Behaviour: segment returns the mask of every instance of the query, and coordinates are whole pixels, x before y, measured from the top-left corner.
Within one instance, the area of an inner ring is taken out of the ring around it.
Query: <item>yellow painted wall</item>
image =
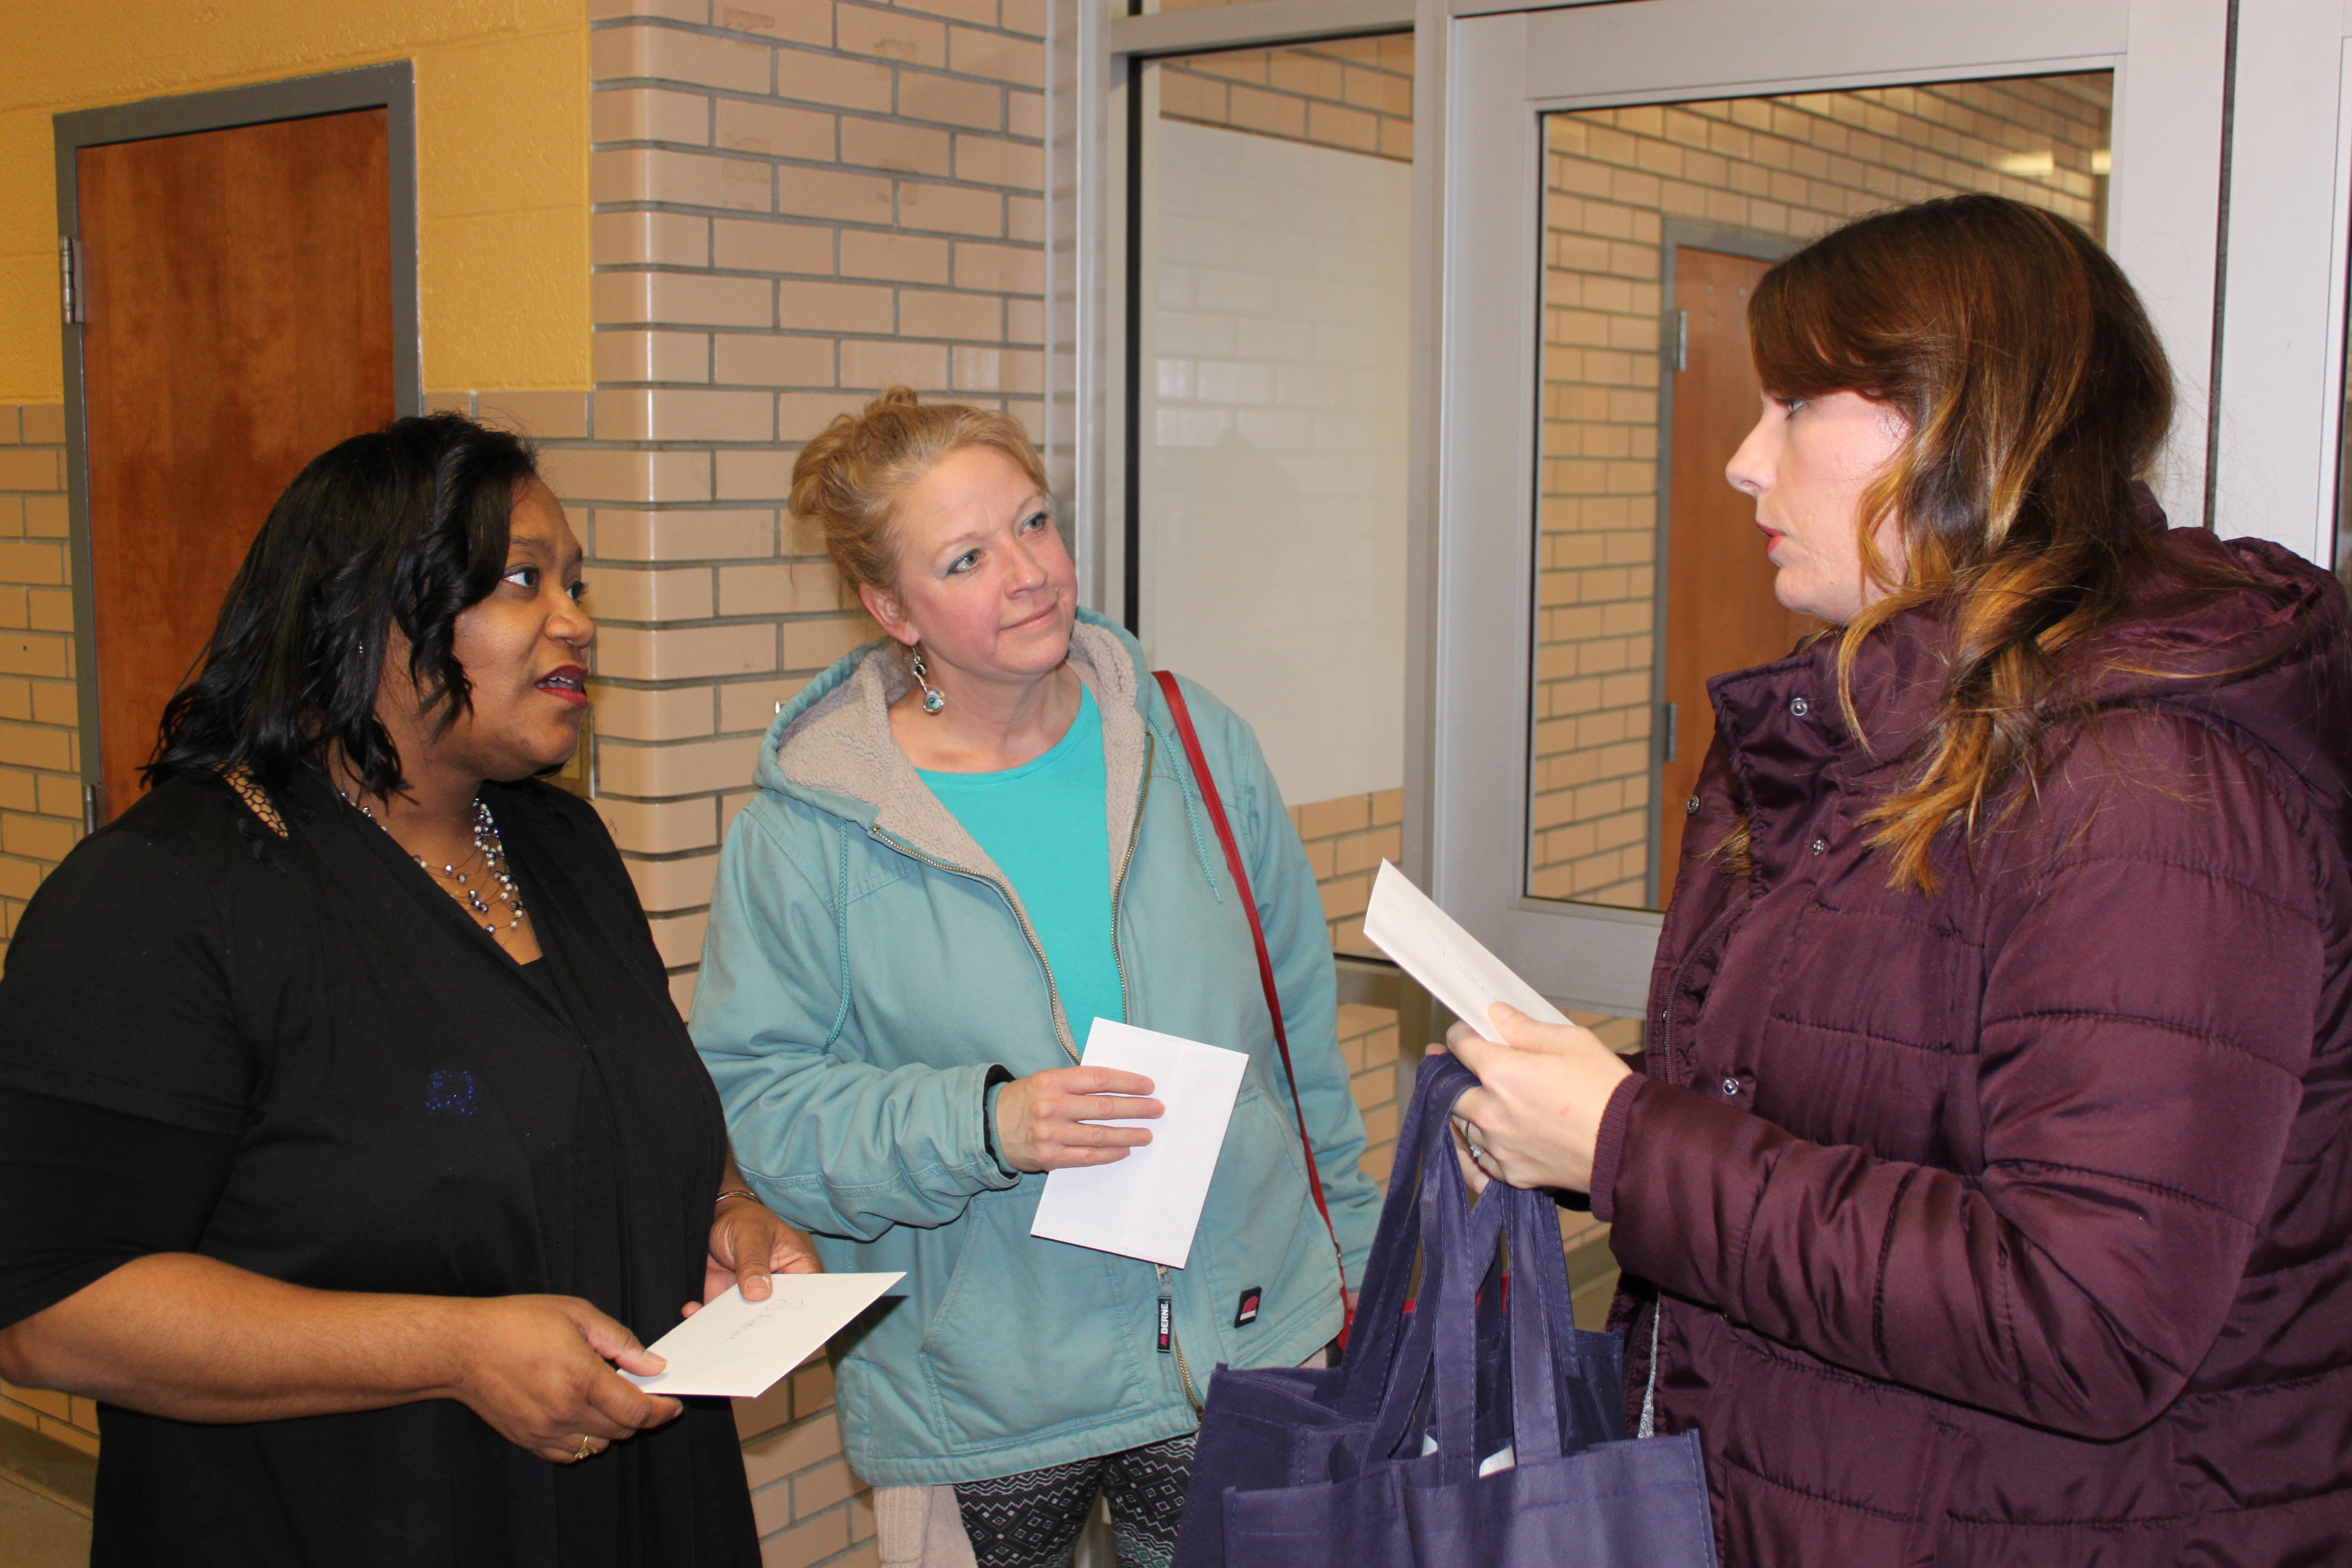
[[[422,349],[425,390],[584,388],[590,384],[587,15],[581,0],[0,0],[0,403],[55,403],[62,398],[52,114],[404,58],[415,62]]]

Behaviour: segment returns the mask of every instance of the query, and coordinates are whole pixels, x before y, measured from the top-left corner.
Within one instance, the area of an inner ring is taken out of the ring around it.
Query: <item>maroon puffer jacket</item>
[[[2343,681],[2346,598],[2332,578],[2275,547],[2176,530],[2162,548],[2233,558],[2290,595],[2283,609],[2249,594],[2188,608],[2150,595],[2109,649],[2124,661],[2190,678],[2112,672],[2092,689],[2095,714],[1968,865],[1952,845],[1935,896],[1893,890],[1858,819],[1902,777],[1940,679],[1937,624],[1924,614],[1891,622],[1857,659],[1852,694],[1868,749],[1842,722],[1832,642],[1711,683],[1719,738],[1703,775],[1652,987],[1647,1075],[1620,1089],[1604,1121],[1593,1195],[1630,1281],[1617,1311],[1629,1329],[1629,1404],[1639,1410],[1655,1326],[1658,1429],[1700,1427],[1728,1568],[1900,1564],[2279,1564],[2352,1562],[2352,923],[2346,788],[2352,773],[2352,692]],[[1753,826],[1753,877],[1736,879],[1708,857],[1745,809]]]

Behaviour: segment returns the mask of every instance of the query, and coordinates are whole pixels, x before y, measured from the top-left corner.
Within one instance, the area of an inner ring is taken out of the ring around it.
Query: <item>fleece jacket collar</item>
[[[1010,880],[923,782],[890,732],[888,707],[913,685],[906,650],[893,640],[880,639],[851,651],[813,681],[775,717],[763,740],[754,779],[761,788],[795,797],[950,868],[989,878],[1011,895]],[[1119,626],[1082,608],[1073,630],[1068,661],[1094,696],[1102,721],[1106,765],[1106,821],[1112,875],[1115,880],[1139,811],[1150,744],[1145,664],[1139,646]]]

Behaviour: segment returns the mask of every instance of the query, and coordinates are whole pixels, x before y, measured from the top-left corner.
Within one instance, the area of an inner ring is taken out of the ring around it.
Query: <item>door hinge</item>
[[[81,248],[78,240],[68,237],[60,237],[58,243],[61,289],[62,321],[68,325],[83,323],[87,319]]]
[[[1660,745],[1661,761],[1666,764],[1676,762],[1678,746],[1677,725],[1679,704],[1670,701],[1660,705],[1661,735]]]
[[[1668,352],[1673,371],[1679,373],[1687,370],[1689,337],[1689,312],[1685,310],[1676,310],[1667,313]]]
[[[83,787],[83,827],[85,835],[96,832],[103,825],[104,812],[104,789],[102,784],[85,784]]]

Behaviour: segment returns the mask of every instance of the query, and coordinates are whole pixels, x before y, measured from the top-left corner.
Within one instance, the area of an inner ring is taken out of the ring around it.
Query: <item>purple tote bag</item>
[[[1574,1327],[1556,1210],[1549,1196],[1493,1184],[1474,1207],[1449,1146],[1446,1116],[1475,1078],[1449,1056],[1425,1059],[1406,1116],[1345,1367],[1217,1369],[1209,1386],[1174,1568],[1717,1568],[1697,1433],[1632,1440],[1623,1428],[1621,1339]],[[1407,1304],[1417,1259],[1421,1270],[1416,1301]],[[1506,1284],[1498,1243],[1512,1263]]]

